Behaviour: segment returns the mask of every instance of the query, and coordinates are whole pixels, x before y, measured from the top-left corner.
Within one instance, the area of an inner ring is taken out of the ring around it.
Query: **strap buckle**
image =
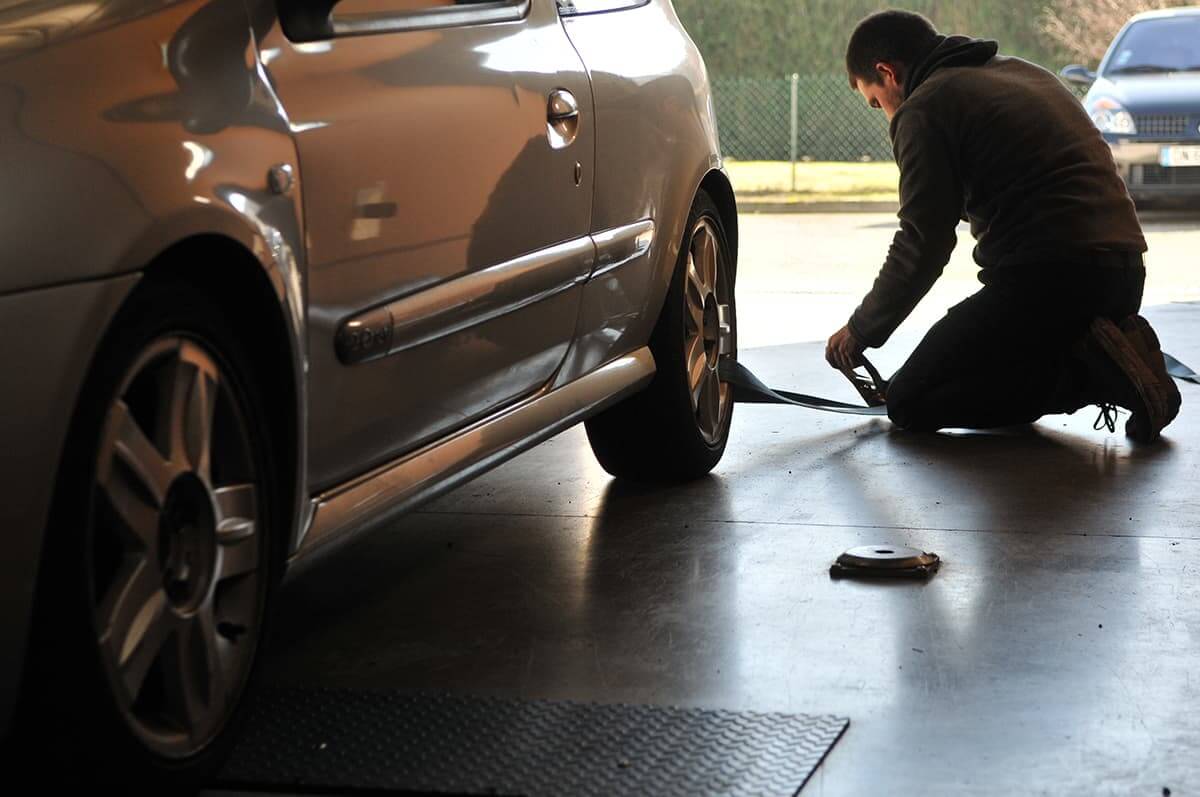
[[[876,407],[885,405],[888,382],[882,378],[878,371],[865,356],[861,356],[862,363],[860,367],[866,371],[866,375],[858,373],[857,368],[851,369],[840,369],[869,407]]]

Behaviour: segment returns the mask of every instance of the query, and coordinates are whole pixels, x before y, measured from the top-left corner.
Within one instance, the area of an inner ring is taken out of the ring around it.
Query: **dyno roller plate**
[[[585,795],[796,795],[844,731],[849,721],[838,717],[618,705],[603,705],[371,691],[314,689],[270,691],[256,699],[246,731],[220,779],[221,787],[320,790],[371,790],[460,794]]]

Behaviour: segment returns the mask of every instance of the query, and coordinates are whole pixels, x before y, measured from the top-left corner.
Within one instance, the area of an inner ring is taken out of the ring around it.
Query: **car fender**
[[[252,30],[242,0],[189,0],[168,4],[115,0],[81,15],[78,4],[51,1],[14,8],[5,18],[6,40],[23,44],[0,58],[0,168],[6,176],[7,210],[0,219],[7,247],[0,269],[0,298],[15,310],[5,318],[8,328],[36,310],[56,325],[37,367],[57,373],[38,405],[23,403],[31,427],[58,430],[38,442],[51,451],[38,458],[38,472],[22,471],[22,478],[52,486],[61,458],[61,446],[96,346],[141,275],[181,267],[169,254],[198,239],[226,241],[247,254],[236,263],[190,263],[189,267],[211,270],[246,267],[258,269],[270,284],[279,312],[263,316],[284,320],[296,407],[297,462],[289,463],[295,501],[292,547],[308,517],[304,484],[304,243],[299,165],[287,119],[258,60]],[[16,635],[4,645],[14,666],[0,673],[0,728],[9,722],[32,600],[32,588],[6,592],[6,627]],[[28,575],[37,572],[51,490],[36,490],[36,506],[21,507],[18,527],[8,531],[28,539],[20,562],[9,561]],[[21,352],[10,352],[13,364],[24,362]],[[47,307],[46,298],[63,295]]]

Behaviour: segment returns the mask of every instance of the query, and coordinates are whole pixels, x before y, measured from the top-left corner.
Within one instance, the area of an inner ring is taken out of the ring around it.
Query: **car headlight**
[[[1102,97],[1092,103],[1090,113],[1091,118],[1102,133],[1129,135],[1135,135],[1137,131],[1133,116],[1114,100]]]

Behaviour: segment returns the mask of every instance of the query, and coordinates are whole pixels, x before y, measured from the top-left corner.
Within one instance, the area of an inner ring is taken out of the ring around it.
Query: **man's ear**
[[[884,85],[888,85],[889,80],[896,85],[901,85],[900,78],[898,72],[892,65],[885,62],[876,62],[875,69]]]

